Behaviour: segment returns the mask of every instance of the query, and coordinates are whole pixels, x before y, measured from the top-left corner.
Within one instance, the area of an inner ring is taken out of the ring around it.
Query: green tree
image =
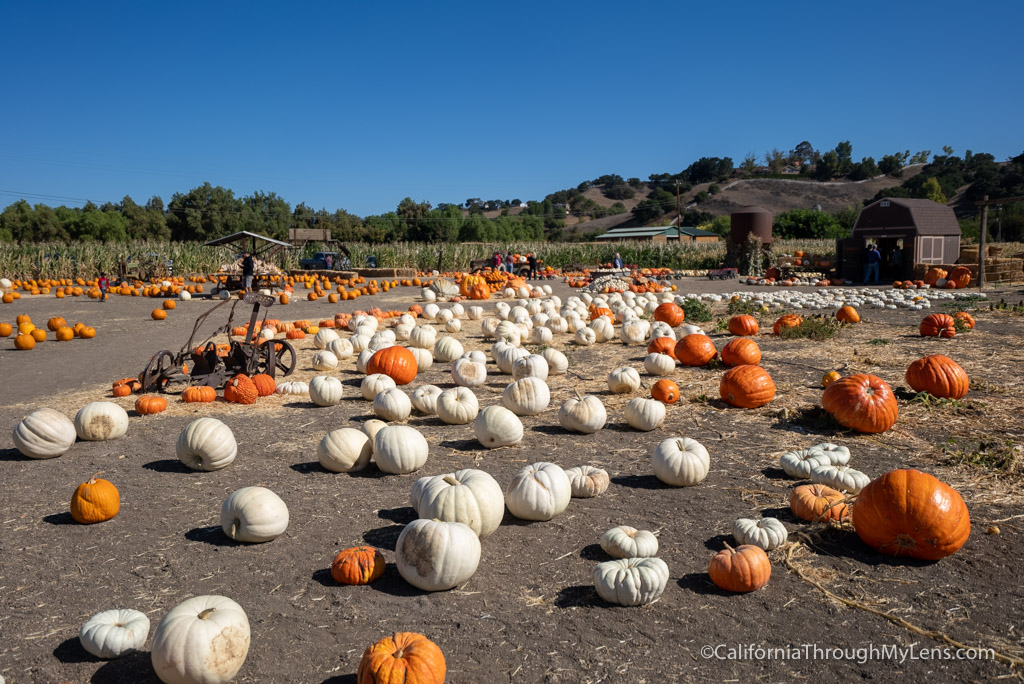
[[[938,203],[945,205],[947,202],[947,197],[943,192],[938,180],[934,177],[930,177],[925,180],[921,189],[923,197]]]
[[[847,140],[837,144],[835,151],[838,161],[838,166],[836,176],[845,176],[849,174],[853,166],[852,157],[852,144]]]
[[[921,150],[908,159],[910,164],[924,164],[928,163],[928,160],[931,155],[931,150]],[[909,149],[907,152],[909,153]]]
[[[814,176],[817,180],[826,181],[833,179],[839,175],[839,171],[840,165],[838,155],[834,150],[830,150],[822,155],[815,168]]]
[[[637,204],[633,209],[632,213],[636,221],[641,224],[646,224],[662,216],[664,211],[661,205],[656,201],[652,199],[646,199]]]
[[[828,213],[805,209],[798,209],[776,215],[773,225],[773,236],[782,239],[824,239],[849,236],[849,232],[844,229],[834,217]]]
[[[185,193],[175,193],[168,205],[167,224],[173,240],[192,241],[206,241],[242,230],[241,223],[242,205],[231,190],[218,186],[211,186],[208,182]]]

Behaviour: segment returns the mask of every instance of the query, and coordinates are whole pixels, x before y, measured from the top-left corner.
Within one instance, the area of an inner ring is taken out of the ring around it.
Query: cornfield
[[[348,243],[353,268],[365,266],[370,255],[374,256],[378,267],[449,271],[465,270],[471,260],[491,257],[495,250],[524,254],[533,250],[547,265],[560,268],[573,264],[594,265],[611,261],[615,252],[619,252],[625,264],[678,269],[701,269],[717,267],[725,257],[725,243],[703,244],[656,244],[638,241],[609,244],[532,242],[501,244],[474,243],[462,244],[394,243],[388,244]],[[234,256],[222,248],[203,247],[199,242],[162,242],[138,241],[119,243],[0,243],[0,276],[11,277],[55,278],[92,277],[102,272],[116,275],[120,262],[141,257],[161,262],[170,262],[173,275],[214,273]],[[834,257],[835,243],[829,240],[781,240],[774,243],[773,251],[778,254],[791,254],[797,250]],[[285,270],[298,268],[299,260],[321,249],[330,250],[328,245],[309,244],[302,250],[288,250],[274,259]]]

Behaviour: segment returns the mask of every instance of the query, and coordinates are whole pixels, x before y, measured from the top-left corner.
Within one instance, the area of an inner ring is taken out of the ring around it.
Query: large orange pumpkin
[[[91,524],[109,520],[116,516],[119,511],[120,499],[118,489],[110,482],[97,476],[102,473],[96,473],[86,482],[81,484],[77,487],[70,504],[70,512],[73,519],[77,522],[84,524]]]
[[[947,275],[947,282],[951,281],[955,283],[957,289],[961,289],[967,287],[971,281],[971,273],[970,269],[964,266],[957,266]]]
[[[890,386],[878,377],[870,374],[855,374],[835,380],[825,388],[822,397],[822,406],[830,414],[843,426],[863,433],[881,433],[891,428],[898,416],[897,402]]]
[[[254,375],[251,379],[257,389],[259,396],[263,397],[271,395],[276,391],[276,380],[268,374],[263,373]]]
[[[415,357],[407,348],[399,346],[393,346],[379,350],[373,354],[366,366],[367,374],[381,373],[392,378],[397,385],[406,385],[413,381],[417,375],[418,369]]]
[[[931,286],[935,286],[938,280],[947,278],[948,273],[946,270],[936,267],[932,267],[927,272],[924,278],[925,283]]]
[[[926,392],[936,397],[954,399],[960,399],[967,394],[970,382],[967,374],[962,367],[949,357],[942,355],[930,355],[915,361],[908,368],[905,375],[906,382],[917,392]]]
[[[835,315],[837,320],[841,322],[852,323],[857,323],[861,320],[858,311],[853,306],[845,305],[838,309]]]
[[[386,565],[385,558],[379,550],[369,546],[360,546],[343,550],[337,554],[332,562],[330,570],[332,578],[341,584],[356,585],[363,585],[371,583],[383,575]]]
[[[135,403],[135,411],[141,415],[146,415],[158,413],[164,411],[167,407],[167,402],[164,397],[156,396],[142,396],[137,399]]]
[[[205,386],[191,386],[182,391],[181,397],[182,401],[189,403],[204,403],[213,402],[217,396],[217,392],[213,387]]]
[[[933,313],[925,317],[920,324],[919,331],[921,336],[951,338],[955,336],[956,332],[955,320],[952,316],[942,313]]]
[[[357,672],[357,684],[443,684],[446,674],[446,664],[442,651],[438,646],[421,634],[410,632],[400,632],[391,637],[386,637],[368,648],[364,653],[360,661]]]
[[[823,484],[808,484],[795,487],[790,496],[790,509],[800,519],[812,522],[834,521],[839,522],[850,517],[850,509],[842,493]]]
[[[602,316],[606,316],[610,322],[614,323],[614,313],[609,309],[605,307],[594,307],[591,311],[590,316],[590,320],[593,321]]]
[[[679,363],[685,366],[697,367],[706,365],[717,355],[717,351],[712,340],[706,335],[695,333],[683,337],[675,345],[675,356]]]
[[[669,337],[658,337],[653,339],[648,346],[647,351],[649,353],[663,353],[669,355],[673,360],[677,360],[675,354],[675,350],[676,340]]]
[[[747,314],[739,314],[730,318],[728,325],[728,329],[731,334],[738,336],[749,336],[756,335],[759,330],[759,324],[754,316]]]
[[[770,402],[775,396],[776,390],[773,380],[766,370],[757,365],[741,365],[730,369],[723,374],[720,384],[720,396],[728,405],[740,408],[757,408]]]
[[[230,402],[244,404],[254,404],[259,395],[258,390],[252,380],[247,376],[243,374],[238,374],[225,385],[224,398]]]
[[[803,324],[803,319],[798,315],[789,313],[791,314],[785,314],[778,319],[776,321],[773,326],[773,333],[776,335],[780,335],[783,330],[786,329],[798,327]]]
[[[654,320],[664,322],[671,327],[675,327],[682,324],[685,318],[685,312],[680,306],[672,302],[664,302],[655,309],[654,316]]]
[[[734,549],[726,543],[726,548],[714,556],[709,563],[708,572],[711,579],[720,589],[732,592],[748,592],[757,590],[768,583],[771,573],[771,564],[764,550],[757,546],[746,544]]]
[[[932,475],[912,469],[902,469],[889,472],[872,481],[858,495],[853,511],[853,523],[858,535],[868,545],[885,554],[896,556],[907,556],[924,560],[937,560],[950,555],[962,547],[969,537],[971,529],[969,512],[959,493]]]
[[[726,344],[721,351],[721,359],[724,365],[731,367],[743,365],[758,365],[762,357],[761,351],[756,342],[748,337],[737,337]]]

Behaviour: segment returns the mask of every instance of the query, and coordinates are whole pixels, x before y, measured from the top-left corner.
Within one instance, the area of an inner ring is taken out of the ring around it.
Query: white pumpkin
[[[378,394],[384,390],[397,387],[395,381],[388,375],[378,373],[367,375],[362,381],[360,387],[362,397],[367,401],[373,401]]]
[[[704,330],[700,327],[696,325],[690,324],[684,324],[681,329],[681,336],[684,337],[691,334],[699,334],[703,335],[705,334]]]
[[[436,318],[437,314],[440,310],[439,306],[435,304],[429,304],[425,306],[424,305],[422,314],[424,318],[428,320],[432,320]]]
[[[574,338],[576,343],[581,346],[590,346],[596,343],[597,339],[597,334],[594,329],[587,327],[582,327],[576,330]]]
[[[696,485],[705,479],[710,469],[710,459],[706,448],[695,440],[685,437],[673,437],[660,443],[653,452],[652,459],[654,473],[658,479],[667,484],[678,487]]]
[[[595,335],[595,342],[600,343],[607,342],[615,338],[615,332],[612,323],[606,317],[602,316],[590,322],[588,328],[594,331]]]
[[[434,327],[427,325],[422,325],[413,329],[410,333],[409,340],[412,346],[427,349],[433,349],[437,340],[437,332]]]
[[[338,338],[328,343],[327,349],[335,355],[339,360],[352,357],[355,353],[353,346],[349,339],[338,337]]]
[[[488,358],[486,353],[480,350],[465,351],[460,358],[468,359],[477,363],[485,364],[486,365]]]
[[[827,457],[827,462],[833,465],[848,465],[851,455],[847,447],[826,442],[818,444],[807,450],[813,454],[820,454]]]
[[[275,393],[281,395],[308,395],[309,389],[308,383],[297,381],[286,381],[276,385]]]
[[[601,430],[607,422],[607,415],[605,407],[598,397],[591,395],[582,396],[577,392],[576,396],[570,398],[563,403],[559,410],[559,422],[562,427],[572,432],[591,434]]]
[[[870,479],[867,475],[860,471],[844,465],[821,464],[812,467],[811,476],[811,482],[819,484],[823,484],[838,490],[856,494],[870,483]]]
[[[176,456],[182,463],[193,470],[212,471],[226,467],[235,459],[237,452],[237,445],[231,429],[221,421],[210,417],[204,417],[194,420],[182,430],[176,444]]]
[[[605,532],[600,539],[600,547],[613,558],[629,558],[652,557],[657,555],[659,546],[657,537],[651,531],[639,530],[630,526],[618,526]]]
[[[504,497],[502,489],[494,478],[482,470],[464,469],[452,473],[421,478],[413,485],[410,497],[412,505],[420,518],[462,523],[468,526],[482,539],[490,535],[499,527],[504,515]]]
[[[645,342],[650,331],[650,324],[644,320],[636,319],[623,322],[620,331],[620,338],[623,343],[629,345],[639,345]]]
[[[142,648],[149,634],[150,622],[147,616],[140,611],[129,609],[113,609],[94,614],[82,627],[79,634],[80,645],[89,653],[100,659],[114,659]]]
[[[373,401],[373,411],[380,419],[390,422],[401,422],[407,420],[411,414],[412,406],[408,395],[401,388],[393,387],[384,390],[377,394]]]
[[[356,369],[358,373],[367,373],[367,366],[377,351],[370,348],[367,348],[360,352],[356,358]]]
[[[371,453],[372,453],[374,441],[378,432],[385,427],[387,427],[387,423],[381,420],[375,418],[364,421],[361,427],[361,431],[368,437],[371,445]]]
[[[550,390],[544,381],[535,377],[524,377],[507,385],[502,396],[502,406],[519,416],[531,416],[538,415],[546,409],[550,402]]]
[[[180,301],[188,301],[192,298],[191,294],[186,290],[181,290],[178,296]]]
[[[500,319],[493,317],[485,319],[481,321],[481,332],[484,339],[495,339],[495,331],[500,323]]]
[[[655,321],[651,327],[651,338],[654,339],[660,337],[667,337],[675,341],[677,338],[674,329],[666,323],[662,321]]]
[[[437,414],[443,422],[454,425],[467,424],[475,419],[479,411],[479,403],[477,397],[468,387],[456,387],[443,391],[437,398]]]
[[[551,347],[547,347],[541,352],[541,356],[548,362],[549,375],[562,375],[566,373],[569,365],[567,357],[559,350]]]
[[[548,327],[536,327],[531,330],[530,337],[531,343],[538,346],[550,344],[553,339],[553,333]],[[538,314],[539,316],[544,314]]]
[[[339,339],[339,336],[335,330],[331,328],[320,328],[313,338],[314,347],[319,350],[326,350],[330,342]]]
[[[468,581],[476,571],[480,560],[481,548],[479,537],[471,528],[462,523],[437,520],[418,519],[408,524],[402,531],[396,543],[396,565],[400,574],[409,584],[426,591],[442,591],[454,588]]]
[[[329,431],[318,444],[318,458],[321,465],[327,470],[333,472],[352,472],[361,470],[369,464],[372,456],[372,446],[370,438],[362,431],[347,427]]]
[[[608,489],[610,481],[607,471],[587,465],[566,469],[565,471],[570,480],[571,494],[572,498],[590,498],[600,495]]]
[[[397,341],[409,341],[410,339],[411,332],[415,327],[414,321],[411,321],[398,323],[394,328],[395,335]]]
[[[758,520],[743,518],[735,520],[733,527],[733,537],[739,545],[748,544],[760,547],[766,551],[781,547],[788,540],[788,532],[784,525],[777,519],[769,517]]]
[[[571,500],[571,486],[568,477],[563,469],[555,464],[547,462],[538,462],[522,468],[513,478],[507,486],[505,492],[506,506],[515,517],[526,520],[548,521],[564,511]]]
[[[434,302],[436,298],[434,291],[428,288],[421,288],[421,298],[425,301],[430,302]]]
[[[513,363],[512,374],[513,378],[517,380],[527,377],[533,377],[543,381],[547,380],[549,369],[547,361],[541,354],[532,354],[518,359]]]
[[[667,354],[663,353],[649,353],[644,360],[644,366],[645,370],[649,375],[656,376],[666,376],[671,374],[675,371],[676,364],[675,360]]]
[[[463,353],[464,349],[462,345],[458,340],[451,336],[446,335],[437,340],[434,346],[433,355],[436,360],[446,363],[452,362],[459,358]]]
[[[484,311],[482,306],[476,305],[468,307],[467,312],[468,318],[471,320],[482,320]]]
[[[508,409],[500,406],[488,406],[479,412],[474,421],[474,431],[478,441],[486,448],[494,448],[516,444],[523,440],[524,428],[518,416]]]
[[[485,364],[463,357],[454,361],[451,368],[451,374],[454,381],[457,385],[465,387],[477,387],[481,386],[486,382],[487,376],[487,369]]]
[[[614,393],[631,393],[640,388],[641,380],[639,373],[634,368],[628,367],[620,367],[613,370],[608,376],[607,383],[610,391]]]
[[[339,363],[338,357],[332,352],[328,350],[321,350],[313,354],[312,361],[312,366],[315,371],[330,371],[336,369]]]
[[[516,347],[520,347],[522,334],[520,330],[513,321],[507,320],[498,323],[495,329],[494,334],[495,339],[503,341]]]
[[[433,356],[430,349],[415,347],[410,347],[409,350],[413,355],[416,361],[418,373],[421,373],[431,367],[433,363]]]
[[[629,401],[624,409],[624,416],[628,424],[637,430],[648,431],[654,430],[662,425],[666,416],[666,408],[662,402],[649,398],[637,397]]]
[[[154,633],[151,657],[153,667],[158,677],[167,684],[226,684],[235,678],[245,661],[250,645],[250,626],[244,610],[235,602],[225,596],[205,595],[191,598],[179,604],[167,613],[158,625]]]
[[[227,497],[222,504],[220,520],[223,531],[230,538],[236,541],[258,543],[270,541],[284,533],[288,526],[289,514],[287,506],[276,493],[264,487],[248,486],[237,490]]]
[[[780,457],[780,465],[787,476],[796,479],[810,479],[812,469],[816,466],[829,464],[829,456],[824,453],[806,449],[787,452]]]
[[[529,356],[529,352],[524,349],[516,347],[506,343],[501,347],[497,347],[500,342],[495,345],[496,349],[492,348],[492,352],[497,352],[494,354],[495,364],[501,373],[510,374],[513,372],[515,362],[522,358]]]
[[[596,566],[593,574],[595,587],[600,597],[606,601],[625,606],[645,605],[658,599],[664,591],[669,577],[668,565],[658,557],[620,559],[601,563]]]
[[[348,338],[355,354],[361,353],[369,348],[370,336],[359,333],[357,333]]]
[[[78,411],[74,420],[74,424],[78,438],[87,441],[104,441],[119,438],[127,432],[129,419],[127,412],[120,406],[112,402],[91,402]]]
[[[561,316],[553,316],[548,319],[546,326],[553,334],[565,334],[569,329],[569,323],[567,319]]]
[[[416,410],[427,415],[436,415],[437,411],[437,402],[442,390],[438,387],[434,385],[423,385],[416,388],[413,392],[411,398],[411,403]]]
[[[47,459],[59,456],[70,450],[77,437],[75,424],[64,414],[50,408],[42,408],[30,412],[16,425],[12,433],[12,441],[20,453],[32,459]]]
[[[409,474],[423,467],[427,461],[429,450],[428,443],[422,434],[414,428],[404,425],[389,425],[380,429],[375,435],[373,448],[374,458],[381,471],[393,474]]]
[[[312,378],[309,384],[309,395],[312,402],[317,405],[324,407],[337,405],[341,402],[343,395],[343,386],[341,382],[337,377],[323,375]]]

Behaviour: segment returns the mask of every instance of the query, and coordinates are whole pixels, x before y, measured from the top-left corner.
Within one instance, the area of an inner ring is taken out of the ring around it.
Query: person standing
[[[514,272],[513,265],[513,256],[511,252],[507,252],[504,258],[505,264],[505,270],[510,274]]]
[[[495,270],[500,272],[504,270],[504,263],[503,258],[499,250],[495,252],[492,258],[492,266]]]
[[[529,269],[529,279],[533,280],[537,278],[538,272],[537,268],[538,262],[537,258],[534,252],[531,251],[528,255],[527,258]]]
[[[874,277],[874,282],[876,285],[879,281],[879,266],[881,259],[881,255],[877,245],[870,243],[866,257],[866,266],[864,280],[864,284],[868,284],[873,272]]]
[[[613,263],[613,267],[617,269],[623,269],[623,260],[620,254],[617,251],[614,256]]]
[[[242,270],[244,281],[245,292],[251,292],[254,274],[254,260],[250,252],[246,251],[243,256]]]
[[[890,259],[894,277],[899,277],[902,275],[903,257],[901,246],[898,243],[891,254]]]
[[[327,270],[333,270],[333,256],[329,253],[325,255],[325,262]]]
[[[106,273],[101,273],[100,277],[97,282],[97,285],[101,292],[101,301],[105,303],[107,300],[107,293],[109,286],[109,282]]]

